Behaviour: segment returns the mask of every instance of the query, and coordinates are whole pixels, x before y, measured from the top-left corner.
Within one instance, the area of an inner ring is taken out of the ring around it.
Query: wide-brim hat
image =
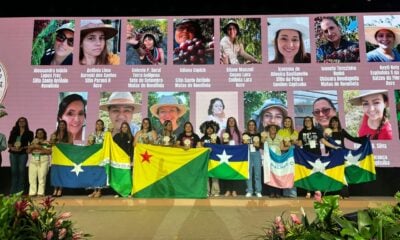
[[[150,107],[150,111],[152,114],[154,116],[158,118],[159,118],[158,109],[161,107],[167,106],[171,106],[175,107],[179,110],[178,117],[178,118],[183,116],[186,113],[187,109],[185,105],[179,102],[177,98],[175,96],[169,95],[162,95],[160,99],[157,104],[154,104],[154,105]]]
[[[387,99],[388,95],[388,90],[360,90],[360,95],[359,95],[356,97],[349,99],[349,102],[353,105],[362,105],[362,98],[368,96],[378,94],[382,94],[386,96]]]
[[[288,30],[296,30],[300,32],[302,36],[303,42],[308,39],[310,38],[309,27],[309,25],[306,25],[300,21],[302,19],[300,18],[293,17],[290,17],[286,18],[281,18],[281,20],[275,23],[275,22],[271,24],[268,28],[269,38],[271,42],[273,42],[275,38],[276,34],[279,30],[287,29]],[[308,18],[305,18],[306,20],[308,22]]]
[[[365,40],[375,45],[379,45],[375,38],[376,33],[380,30],[384,30],[385,29],[390,31],[394,33],[395,37],[394,47],[395,45],[396,47],[399,43],[400,45],[400,29],[395,27],[382,25],[380,26],[366,26],[365,29]]]
[[[108,111],[109,107],[111,106],[118,105],[129,106],[134,108],[133,114],[134,113],[142,112],[141,111],[141,104],[135,103],[135,101],[131,93],[129,92],[113,92],[110,96],[107,102],[103,104],[101,104],[99,108],[104,111]]]
[[[104,32],[105,38],[107,40],[115,36],[118,32],[118,30],[113,27],[111,26],[113,25],[105,24],[102,20],[96,19],[94,20],[81,20],[81,24],[80,27],[81,31],[81,35],[84,36],[91,32],[96,31],[100,31]]]
[[[75,28],[74,23],[70,22],[69,22],[67,23],[66,23],[57,28],[56,32],[62,31],[64,30],[68,30],[72,32],[76,31],[74,30],[74,26]]]
[[[225,34],[229,34],[227,32],[229,25],[231,25],[235,26],[237,31],[237,35],[240,35],[240,28],[238,24],[237,25],[236,21],[232,20],[229,20],[227,24],[223,27],[223,31]]]

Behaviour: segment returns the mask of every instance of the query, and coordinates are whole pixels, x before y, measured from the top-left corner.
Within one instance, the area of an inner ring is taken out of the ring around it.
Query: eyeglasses
[[[73,36],[72,38],[68,38],[64,35],[66,34],[61,33],[57,33],[56,37],[56,41],[61,42],[63,43],[66,39],[67,41],[68,46],[73,47],[74,40]]]
[[[314,116],[318,116],[322,113],[324,115],[328,115],[330,112],[332,108],[323,108],[321,109],[317,109],[312,112],[312,113]]]

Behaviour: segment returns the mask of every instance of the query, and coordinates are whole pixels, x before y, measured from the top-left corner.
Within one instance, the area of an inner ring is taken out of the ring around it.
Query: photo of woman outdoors
[[[126,49],[127,53],[126,60],[126,64],[131,65],[163,65],[167,63],[167,31],[168,25],[166,19],[152,19],[148,20],[140,19],[128,19],[126,30]]]
[[[221,19],[221,30],[222,30],[220,34],[221,38],[220,43],[221,54],[220,59],[221,64],[246,64],[257,63],[261,62],[261,38],[260,19],[258,18],[251,19],[251,18],[242,18],[238,19]]]
[[[366,136],[373,140],[392,140],[392,126],[389,119],[389,103],[388,90],[380,89],[375,90],[348,90],[343,92],[345,107],[345,112],[346,128],[351,135],[361,137]]]

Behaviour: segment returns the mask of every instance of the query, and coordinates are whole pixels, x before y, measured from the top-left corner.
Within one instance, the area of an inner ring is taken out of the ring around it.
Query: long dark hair
[[[232,119],[234,120],[235,124],[234,128],[234,132],[238,135],[239,139],[239,142],[243,141],[241,140],[241,136],[240,131],[238,127],[237,121],[234,117],[230,117],[227,119],[225,132],[229,134],[229,139],[232,139],[231,130],[230,132],[229,125],[229,120]]]
[[[222,103],[223,109],[225,109],[225,105],[223,100],[220,98],[217,97],[212,99],[211,98],[208,110],[208,115],[212,115],[213,113],[212,108],[213,110],[213,104],[214,106],[215,102],[220,101]]]
[[[311,59],[310,54],[305,51],[305,50],[302,33],[300,31],[296,30],[294,31],[298,32],[299,36],[300,45],[299,50],[296,54],[294,58],[294,63],[310,63],[311,61]],[[274,42],[275,58],[271,61],[269,62],[272,63],[284,63],[284,57],[278,48],[278,38],[279,34],[282,29],[281,29],[276,32]]]
[[[110,63],[108,59],[108,54],[107,44],[107,40],[103,40],[105,41],[105,44],[103,49],[100,55],[96,57],[96,60],[95,65],[105,65]],[[80,38],[80,45],[79,58],[80,63],[84,57],[83,48],[81,47],[84,39],[87,35],[97,30],[92,30],[94,31],[89,31],[84,34],[81,31]]]
[[[20,131],[19,122],[21,120],[25,120],[25,131],[28,132],[30,131],[27,118],[25,117],[21,117],[19,118],[18,118],[13,127],[11,131],[11,134],[9,135],[15,134],[20,135]]]
[[[81,95],[77,94],[71,94],[63,98],[59,105],[57,117],[57,121],[61,119],[66,110],[69,105],[70,104],[75,101],[80,101],[83,103],[84,107],[84,116],[86,119],[86,106],[87,102],[86,101]]]
[[[44,140],[47,140],[47,133],[44,128],[38,128],[35,133],[35,138],[37,138],[38,132],[41,131],[43,132],[43,136]]]
[[[58,139],[58,142],[67,143],[69,142],[69,137],[68,126],[66,121],[61,119],[61,120],[58,121],[57,130],[56,128],[56,132],[57,138],[60,132],[60,124],[64,122],[65,128],[63,132],[63,137],[62,139]]]

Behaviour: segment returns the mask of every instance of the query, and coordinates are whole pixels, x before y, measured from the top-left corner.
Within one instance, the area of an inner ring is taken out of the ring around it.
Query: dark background
[[[28,0],[18,1],[13,0],[2,3],[0,9],[0,17],[27,17],[50,16],[58,17],[63,16],[167,16],[212,15],[241,15],[286,14],[325,13],[368,12],[381,12],[400,11],[400,4],[399,0],[299,0],[244,0],[169,0],[155,1],[127,0],[123,1],[85,0],[76,1],[66,0],[38,1],[30,1]]]

